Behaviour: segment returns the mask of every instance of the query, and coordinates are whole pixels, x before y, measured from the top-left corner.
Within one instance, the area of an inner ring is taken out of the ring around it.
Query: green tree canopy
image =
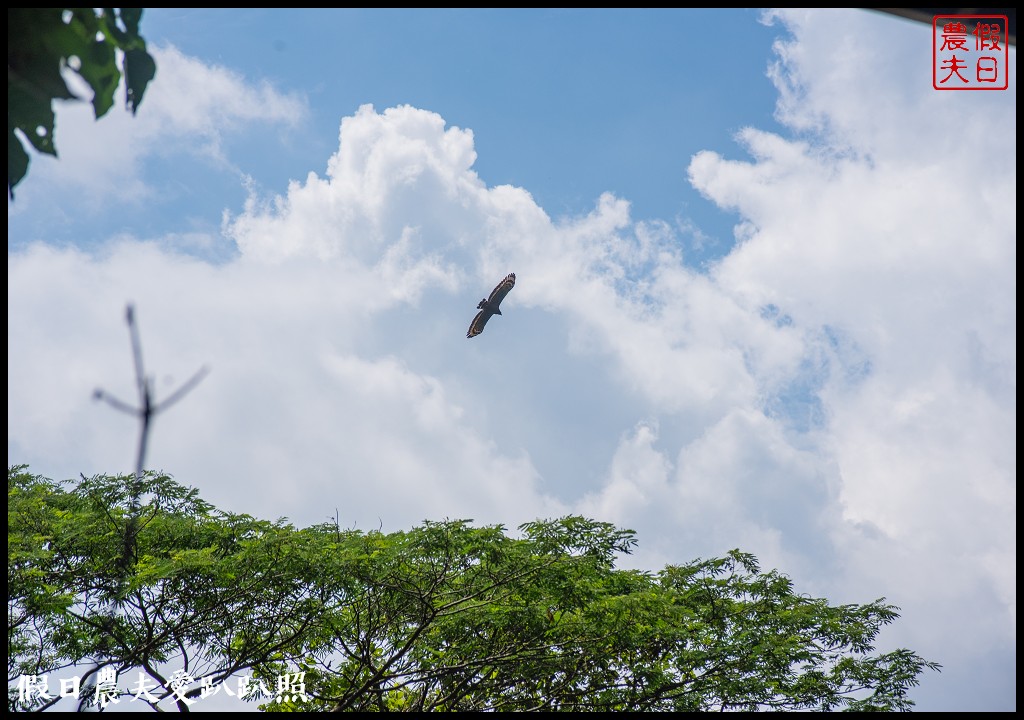
[[[148,84],[155,77],[156,66],[139,31],[142,8],[10,8],[8,12],[8,106],[9,124],[8,179],[9,195],[13,200],[13,189],[28,172],[29,158],[21,138],[27,140],[37,151],[56,156],[53,100],[77,99],[61,76],[65,68],[73,70],[90,86],[95,117],[100,118],[111,108],[122,73],[117,66],[115,49],[122,52],[127,104],[134,114],[139,107]]]
[[[790,580],[777,572],[761,572],[754,557],[738,551],[649,573],[615,568],[616,558],[636,546],[633,532],[577,516],[528,523],[514,536],[499,526],[475,527],[468,521],[427,522],[404,533],[362,532],[326,524],[303,529],[218,510],[167,476],[147,472],[126,576],[121,571],[131,505],[133,476],[101,476],[63,484],[30,474],[24,466],[9,469],[9,680],[112,667],[120,677],[141,673],[158,688],[155,699],[171,698],[171,669],[184,670],[192,681],[174,699],[183,710],[207,687],[247,674],[261,691],[246,697],[269,710],[533,710],[910,709],[909,692],[925,669],[939,667],[906,649],[878,654],[872,646],[880,629],[899,615],[881,599],[862,605],[836,605],[796,593]],[[9,708],[19,710],[55,707],[56,701],[27,696],[9,684]],[[302,673],[301,694],[273,696],[277,680],[287,673]],[[122,681],[116,693],[129,701],[130,687]]]

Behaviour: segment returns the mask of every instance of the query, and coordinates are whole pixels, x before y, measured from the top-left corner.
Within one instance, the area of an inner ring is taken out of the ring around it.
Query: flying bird
[[[493,314],[501,315],[500,304],[505,297],[515,285],[516,277],[514,273],[510,273],[495,287],[488,298],[481,300],[477,307],[480,311],[473,320],[467,333],[467,338],[472,338],[482,333],[486,324]]]

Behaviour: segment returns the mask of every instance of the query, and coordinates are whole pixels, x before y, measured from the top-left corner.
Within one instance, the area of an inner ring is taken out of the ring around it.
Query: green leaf
[[[9,128],[9,144],[8,154],[9,176],[8,181],[9,195],[12,200],[14,196],[13,189],[21,180],[27,172],[29,162],[29,158],[23,147],[21,142],[16,136],[13,128]]]
[[[69,89],[62,74],[69,69],[79,74],[92,90],[92,105],[97,119],[106,114],[112,106],[121,75],[116,63],[116,50],[123,51],[127,106],[135,113],[141,102],[148,84],[155,76],[156,64],[146,50],[145,40],[138,34],[142,9],[48,8],[13,8],[8,11],[8,55],[9,195],[13,200],[13,189],[27,174],[29,164],[25,149],[13,131],[18,128],[38,151],[56,156],[53,114],[53,101],[78,99]],[[119,19],[124,25],[124,31],[116,25]]]
[[[134,115],[142,101],[145,91],[150,81],[156,76],[156,63],[144,48],[125,51],[124,65],[126,81],[127,104]]]
[[[137,38],[139,25],[143,12],[143,8],[120,8],[120,18],[125,26],[126,34],[131,37]]]

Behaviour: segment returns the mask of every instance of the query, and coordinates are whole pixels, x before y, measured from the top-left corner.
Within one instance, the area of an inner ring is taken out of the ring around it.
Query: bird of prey
[[[514,273],[510,273],[495,287],[488,298],[481,300],[477,307],[480,311],[473,320],[467,333],[467,338],[472,338],[482,333],[486,324],[493,314],[501,315],[500,304],[505,297],[515,285],[516,277]]]

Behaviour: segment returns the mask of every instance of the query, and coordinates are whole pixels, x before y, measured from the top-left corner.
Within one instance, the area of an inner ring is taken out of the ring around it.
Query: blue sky
[[[96,386],[128,399],[133,382],[122,308],[136,302],[148,367],[166,393],[204,364],[212,371],[195,392],[156,421],[149,460],[226,509],[311,524],[338,513],[344,525],[398,530],[428,518],[465,517],[508,525],[574,511],[638,530],[639,551],[625,562],[649,569],[741,548],[790,575],[801,591],[846,603],[887,597],[904,615],[882,638],[884,647],[906,646],[943,665],[913,694],[921,710],[1015,709],[1015,183],[1015,49],[1007,92],[937,92],[932,87],[929,27],[869,11],[396,11],[149,10],[141,22],[159,71],[135,118],[118,109],[96,123],[85,103],[60,106],[55,138],[60,160],[35,156],[9,210],[9,461],[55,478],[130,470],[136,433],[130,419],[89,400]],[[464,338],[476,304],[507,272],[517,272],[517,285],[480,338]]]

